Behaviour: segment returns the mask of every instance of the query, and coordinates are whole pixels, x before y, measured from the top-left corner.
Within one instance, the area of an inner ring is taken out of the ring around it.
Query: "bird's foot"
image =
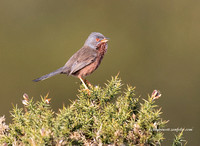
[[[87,89],[82,89],[88,93],[88,95],[91,95],[90,91],[87,87]]]
[[[81,77],[78,78],[80,79],[82,83],[85,88],[84,90],[86,90],[89,96],[90,94],[90,90],[89,90],[87,85],[86,85],[87,84],[89,84],[87,82],[88,82],[87,80],[85,81],[85,79],[84,79]],[[86,82],[86,83],[86,84],[85,85],[85,82]],[[89,85],[91,87],[90,85],[92,84]]]
[[[93,86],[88,80],[84,79],[84,82],[91,88],[93,88]]]

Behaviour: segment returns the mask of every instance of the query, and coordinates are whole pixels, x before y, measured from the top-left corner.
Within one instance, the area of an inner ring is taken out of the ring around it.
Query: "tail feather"
[[[63,67],[62,67],[58,69],[53,72],[50,73],[38,78],[33,80],[34,82],[38,82],[39,81],[44,80],[53,76],[57,74],[58,74],[62,73],[63,69]]]

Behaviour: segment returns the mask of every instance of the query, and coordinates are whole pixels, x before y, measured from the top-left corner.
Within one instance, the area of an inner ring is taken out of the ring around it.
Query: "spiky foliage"
[[[163,139],[163,133],[155,129],[164,127],[167,122],[160,119],[161,112],[155,104],[155,100],[162,96],[159,92],[155,90],[152,95],[148,97],[148,99],[141,102],[139,100],[134,93],[135,88],[128,85],[124,92],[121,92],[121,80],[116,76],[103,87],[97,86],[94,87],[90,86],[90,92],[84,90],[82,85],[79,91],[78,98],[67,107],[64,106],[58,113],[54,113],[50,106],[48,96],[40,98],[43,100],[35,102],[29,99],[27,94],[24,94],[24,100],[21,102],[24,104],[24,108],[14,107],[11,114],[13,121],[8,127],[4,129],[3,134],[0,130],[0,144],[17,145],[105,145],[103,144],[119,145],[123,144],[128,145],[159,145]]]
[[[173,146],[183,146],[184,144],[184,146],[188,143],[186,142],[188,141],[184,140],[183,135],[184,128],[177,136],[176,134],[172,145]]]

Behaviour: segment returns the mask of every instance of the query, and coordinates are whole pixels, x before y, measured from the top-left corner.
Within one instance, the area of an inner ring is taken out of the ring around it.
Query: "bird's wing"
[[[71,57],[65,65],[66,67],[70,68],[70,70],[69,75],[74,73],[78,71],[88,65],[95,61],[95,60],[97,56],[97,51],[93,49],[85,47],[83,48],[82,48]]]

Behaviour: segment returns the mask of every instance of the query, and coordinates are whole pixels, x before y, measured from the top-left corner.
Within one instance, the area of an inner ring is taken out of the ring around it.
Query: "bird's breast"
[[[99,53],[101,57],[105,57],[104,56],[107,51],[107,47],[108,47],[107,43],[104,43],[100,44],[100,45],[97,50],[98,51],[98,55]]]
[[[97,56],[95,60],[93,61],[95,62],[93,62],[80,70],[79,69],[78,76],[79,76],[83,77],[89,75],[95,71],[97,69],[101,62],[107,50],[107,43],[103,43],[98,47],[97,52]]]

